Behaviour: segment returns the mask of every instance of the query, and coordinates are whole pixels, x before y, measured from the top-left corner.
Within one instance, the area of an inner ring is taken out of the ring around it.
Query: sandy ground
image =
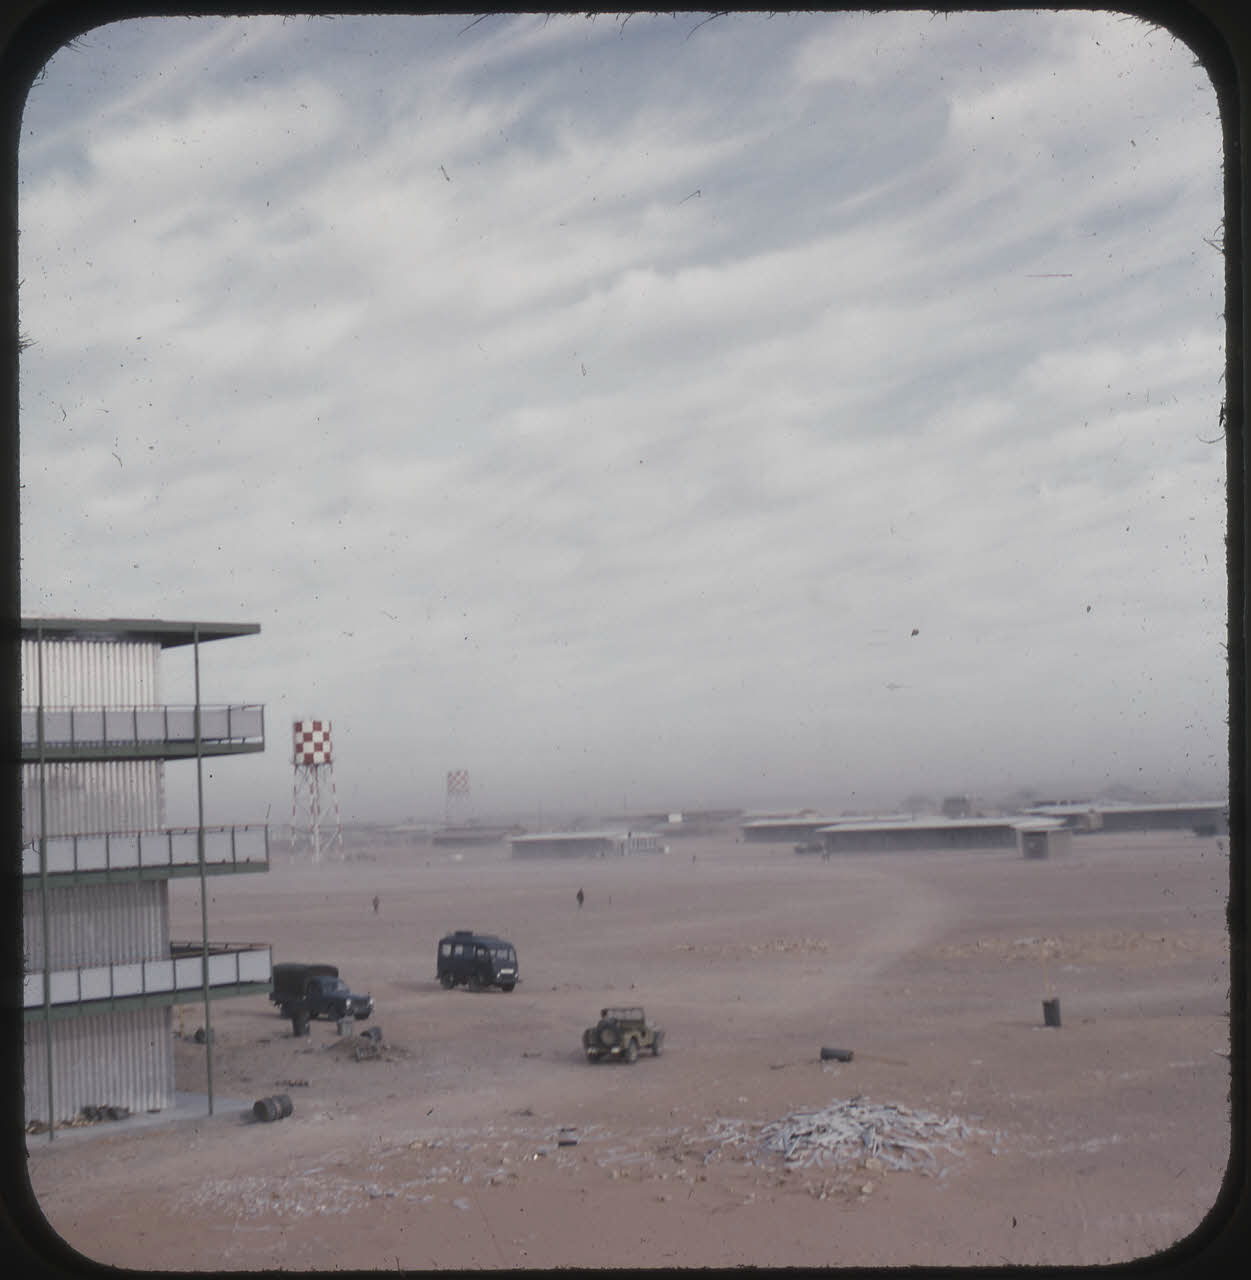
[[[733,834],[673,840],[663,857],[513,862],[505,848],[362,847],[314,868],[277,853],[270,874],[211,881],[210,936],[272,942],[275,960],[333,960],[354,988],[374,994],[383,1051],[372,1059],[325,1021],[300,1040],[262,996],[212,1006],[215,1113],[141,1127],[122,1123],[29,1140],[29,1178],[50,1225],[78,1251],[103,1263],[148,1269],[358,1269],[1083,1264],[1140,1258],[1188,1236],[1215,1203],[1229,1150],[1225,841],[1183,835],[1088,836],[1067,857],[1033,862],[1010,852],[796,856],[789,847],[740,843]],[[852,1099],[957,1121],[958,1143],[929,1149],[929,1169],[903,1172],[865,1155],[819,1168],[761,1149],[768,1124]],[[434,980],[435,940],[457,926],[505,934],[518,946],[523,981],[514,993],[443,991]],[[607,1003],[639,1003],[667,1030],[663,1056],[591,1066],[581,1056],[580,1032]],[[205,1048],[192,1038],[203,1010],[187,1006],[175,1048],[180,1090],[205,1092]],[[194,883],[174,888],[175,935],[197,936],[200,911]],[[275,1123],[253,1122],[250,1101],[276,1092],[291,1096],[294,1114]],[[1045,996],[1060,999],[1062,1027],[1043,1026]],[[851,1063],[822,1062],[821,1046],[852,1049]]]

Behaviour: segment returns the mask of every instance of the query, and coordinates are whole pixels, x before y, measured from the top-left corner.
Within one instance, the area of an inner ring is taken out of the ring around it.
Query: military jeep
[[[631,1063],[636,1062],[640,1049],[650,1049],[654,1055],[659,1056],[664,1042],[664,1031],[653,1024],[648,1024],[642,1007],[609,1007],[602,1009],[600,1018],[596,1025],[586,1029],[581,1040],[588,1061],[596,1062],[605,1057],[617,1057]]]

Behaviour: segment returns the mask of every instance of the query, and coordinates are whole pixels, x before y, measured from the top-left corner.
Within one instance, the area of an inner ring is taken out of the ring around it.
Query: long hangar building
[[[88,1109],[110,1107],[121,1113],[162,1110],[174,1103],[173,1006],[202,1003],[205,1026],[211,1027],[210,1002],[221,997],[265,992],[271,979],[270,950],[265,944],[211,942],[203,909],[206,876],[268,871],[268,831],[266,825],[204,825],[203,760],[264,750],[264,708],[258,704],[201,705],[199,693],[200,649],[206,642],[257,634],[260,625],[127,620],[24,619],[21,624],[21,729],[24,1082],[26,1120],[50,1131]],[[172,761],[195,762],[199,823],[174,829],[166,822],[165,765]],[[184,941],[170,938],[170,883],[181,877],[199,877],[205,936]],[[190,703],[166,705],[160,695],[161,653],[178,646],[192,646],[195,677]],[[211,1108],[211,1037],[207,1035],[206,1057]]]
[[[1000,849],[1016,847],[1027,857],[1043,857],[1070,849],[1074,835],[1186,830],[1198,835],[1228,835],[1228,805],[1224,801],[1132,804],[1063,804],[1035,806],[1023,813],[995,816],[894,816],[870,818],[833,818],[810,814],[750,820],[741,827],[745,841],[798,841],[797,851],[807,853]]]

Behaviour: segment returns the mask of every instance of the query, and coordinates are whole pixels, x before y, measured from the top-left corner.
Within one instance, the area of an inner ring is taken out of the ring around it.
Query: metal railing
[[[195,706],[91,707],[43,707],[43,744],[48,747],[114,747],[172,743],[189,744],[197,741]],[[264,742],[264,707],[259,703],[199,707],[199,741],[206,743],[231,743]],[[28,750],[39,746],[39,707],[24,707],[21,712],[22,746]]]
[[[46,840],[47,874],[60,875],[133,870],[191,868],[199,865],[199,828],[185,827],[148,831],[50,836]],[[249,870],[269,865],[269,829],[267,823],[206,827],[204,831],[204,859],[212,867],[232,866]],[[22,848],[22,873],[24,877],[41,874],[39,844],[37,839]]]
[[[49,999],[45,1002],[44,971],[24,974],[24,1007],[29,1010],[48,1004],[55,1006],[168,995],[186,992],[190,1000],[202,996],[205,981],[202,943],[172,943],[169,958],[55,970],[47,973]],[[268,944],[246,943],[209,943],[208,982],[209,990],[270,982],[272,969],[271,950]]]

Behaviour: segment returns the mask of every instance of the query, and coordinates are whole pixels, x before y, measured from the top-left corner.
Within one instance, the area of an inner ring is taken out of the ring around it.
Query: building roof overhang
[[[23,638],[69,639],[156,642],[164,649],[217,639],[259,634],[260,623],[231,623],[150,619],[22,618],[21,631]]]

